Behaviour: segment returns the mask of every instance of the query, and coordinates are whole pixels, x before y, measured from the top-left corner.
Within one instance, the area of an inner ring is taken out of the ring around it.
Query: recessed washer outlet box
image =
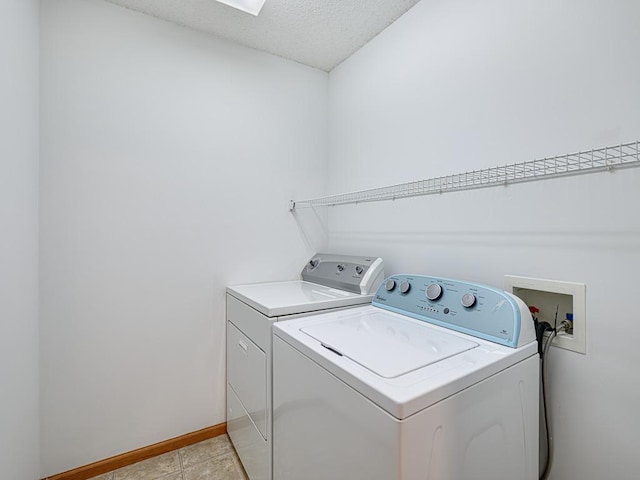
[[[579,283],[505,275],[505,291],[510,292],[522,299],[529,307],[534,306],[539,309],[538,320],[548,322],[553,326],[557,316],[557,327],[565,318],[568,313],[573,315],[573,330],[570,334],[564,332],[557,335],[553,341],[552,345],[586,355],[586,284]]]

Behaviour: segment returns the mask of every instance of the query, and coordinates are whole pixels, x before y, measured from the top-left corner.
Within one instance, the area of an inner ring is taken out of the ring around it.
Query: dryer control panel
[[[301,274],[302,280],[360,294],[372,294],[384,278],[383,263],[382,259],[378,257],[373,257],[327,254],[318,253],[306,264]]]
[[[458,280],[420,275],[401,274],[388,277],[378,289],[372,302],[374,306],[399,313],[426,322],[514,348],[535,341],[534,325],[530,312],[522,300],[507,292],[488,286]]]

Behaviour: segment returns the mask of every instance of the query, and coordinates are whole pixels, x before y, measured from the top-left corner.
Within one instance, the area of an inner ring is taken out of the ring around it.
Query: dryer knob
[[[466,293],[462,298],[461,301],[462,305],[466,308],[469,308],[473,306],[476,302],[476,298],[474,294],[470,293]]]
[[[442,294],[442,288],[440,284],[434,283],[435,284],[430,284],[427,288],[425,292],[426,296],[429,300],[434,301],[438,299]]]
[[[385,289],[390,292],[391,291],[393,291],[396,285],[396,284],[395,280],[391,279],[390,279],[386,281],[385,285]]]
[[[338,272],[342,272],[345,268],[346,267],[342,264],[338,264],[337,267]]]
[[[319,263],[319,260],[315,259],[313,259],[309,261],[308,266],[308,270],[310,271],[316,268]]]
[[[400,284],[399,289],[400,293],[404,294],[408,293],[411,287],[410,283],[407,281],[402,281]]]
[[[363,273],[364,269],[362,266],[358,265],[355,268],[356,273],[357,275],[361,275]]]

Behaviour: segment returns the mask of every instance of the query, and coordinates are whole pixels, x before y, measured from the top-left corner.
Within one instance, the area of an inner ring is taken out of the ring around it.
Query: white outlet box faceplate
[[[548,322],[553,325],[556,310],[559,311],[557,326],[565,317],[565,313],[573,313],[573,330],[572,334],[562,333],[558,334],[554,340],[552,345],[586,355],[586,284],[579,283],[505,275],[505,291],[510,292],[519,297],[529,306],[535,306],[540,309],[539,320]]]

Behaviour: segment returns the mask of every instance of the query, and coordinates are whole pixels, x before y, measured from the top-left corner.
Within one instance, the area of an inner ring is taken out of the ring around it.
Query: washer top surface
[[[301,280],[293,281],[267,283],[233,286],[227,288],[227,293],[237,298],[268,317],[275,317],[310,312],[327,309],[371,303],[373,295],[358,294]]]
[[[345,310],[332,311],[274,324],[274,335],[293,347],[398,419],[403,419],[523,360],[537,353],[536,342],[517,348],[512,348],[424,322],[370,305]],[[408,334],[416,337],[409,340]]]
[[[275,335],[398,419],[403,419],[435,403],[536,354],[537,348],[531,315],[523,301],[510,294],[492,287],[458,280],[422,275],[403,274],[390,276],[378,288],[371,305],[340,311],[331,311],[276,324],[273,330]]]
[[[367,315],[352,315],[342,316],[336,320],[310,325],[299,330],[318,341],[323,346],[350,359],[378,376],[389,379],[398,377],[477,347],[479,343],[449,333],[427,328],[423,325],[387,315],[382,311],[375,311]]]

